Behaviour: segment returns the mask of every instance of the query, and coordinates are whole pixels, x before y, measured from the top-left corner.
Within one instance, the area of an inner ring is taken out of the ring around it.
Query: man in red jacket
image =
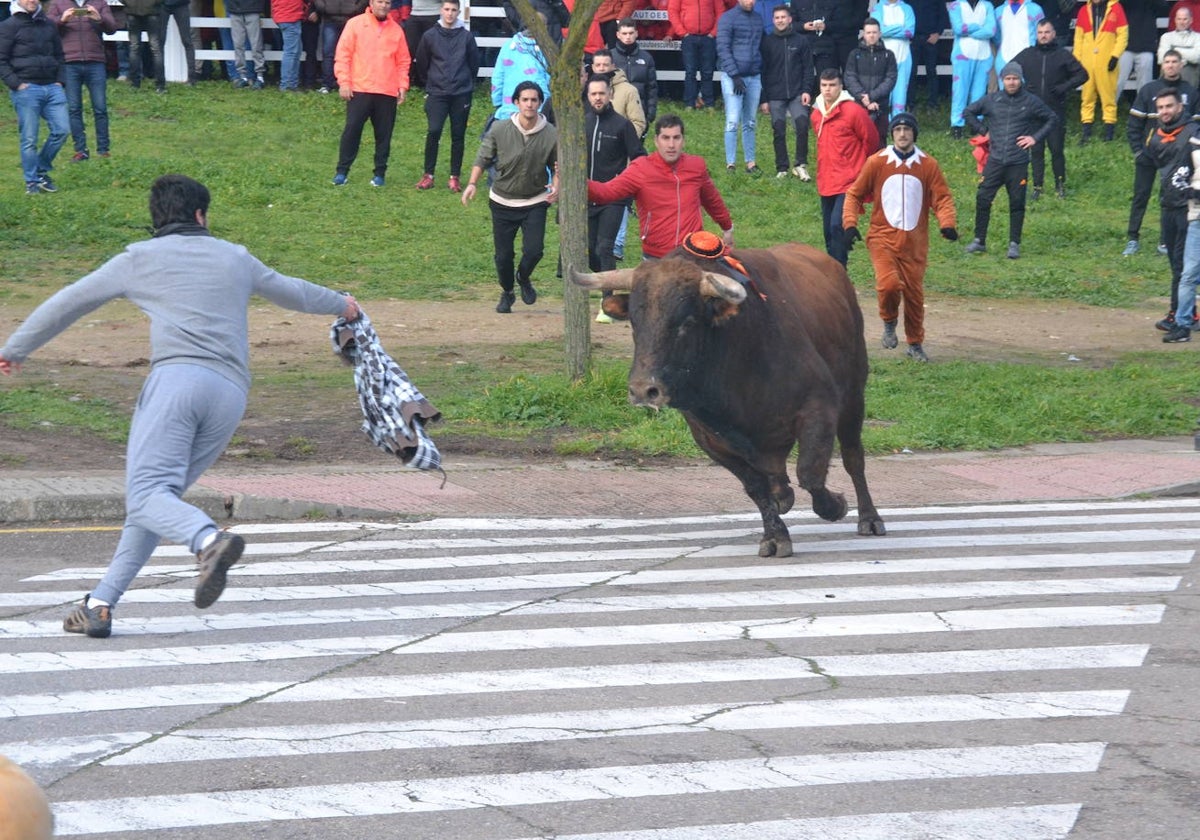
[[[632,197],[636,199],[643,255],[648,258],[660,258],[680,244],[687,235],[703,229],[701,206],[720,227],[726,247],[733,248],[733,223],[728,210],[709,174],[704,158],[684,153],[684,126],[680,117],[669,113],[659,119],[655,127],[655,153],[635,159],[620,175],[607,182],[587,181],[588,201],[597,204],[609,204]]]
[[[812,129],[816,137],[818,170],[816,178],[817,190],[820,196],[826,252],[846,266],[848,259],[842,223],[845,194],[862,169],[869,155],[878,150],[879,134],[866,109],[856,102],[843,87],[840,71],[829,67],[820,73],[820,94],[814,102],[810,118]]]
[[[669,38],[680,39],[681,56],[684,67],[684,82],[683,101],[687,107],[714,107],[716,101],[713,78],[716,66],[716,45],[717,21],[726,9],[722,0],[668,0],[668,17],[670,25]],[[701,76],[698,84],[696,79],[698,72]]]

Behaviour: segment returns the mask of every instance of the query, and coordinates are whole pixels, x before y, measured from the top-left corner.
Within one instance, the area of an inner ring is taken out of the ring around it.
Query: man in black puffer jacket
[[[1049,135],[1057,120],[1053,110],[1025,88],[1021,65],[1010,61],[1001,70],[1002,89],[978,99],[964,108],[964,120],[972,133],[986,135],[989,141],[989,154],[976,195],[975,237],[965,250],[971,254],[984,252],[992,202],[1002,183],[1006,188],[1009,200],[1010,232],[1007,258],[1018,259],[1024,216],[1030,149]]]
[[[49,175],[55,157],[64,144],[69,132],[69,123],[65,90],[65,65],[63,48],[56,24],[47,19],[37,0],[17,0],[12,16],[0,24],[0,78],[10,90],[17,118],[21,160],[27,195],[57,191]],[[44,119],[50,132],[44,145],[38,150],[39,122]]]
[[[443,127],[449,117],[451,132],[451,151],[448,187],[451,192],[461,193],[461,171],[464,152],[465,135],[480,58],[475,37],[459,18],[459,0],[442,0],[438,25],[422,34],[414,60],[415,74],[426,81],[425,109],[428,127],[426,136],[423,177],[417,184],[417,189],[431,189],[434,185],[434,174]]]
[[[855,101],[867,109],[879,133],[880,148],[888,144],[888,126],[890,97],[897,80],[897,64],[894,54],[882,44],[880,23],[874,18],[868,18],[863,25],[863,38],[858,47],[850,54],[845,67],[845,87]]]
[[[761,46],[763,60],[761,110],[769,115],[771,121],[777,178],[786,178],[790,172],[804,181],[811,180],[807,168],[810,105],[816,84],[812,56],[807,37],[795,27],[791,10],[785,5],[777,5],[773,11],[773,32],[764,35]],[[786,135],[789,120],[794,124],[796,136],[795,167],[789,166]]]
[[[1036,44],[1021,51],[1012,59],[1023,68],[1026,89],[1041,99],[1054,111],[1057,123],[1044,142],[1032,148],[1033,200],[1038,200],[1043,192],[1045,165],[1045,149],[1049,145],[1057,198],[1065,198],[1065,157],[1064,153],[1067,95],[1088,80],[1088,73],[1071,52],[1058,46],[1056,32],[1052,21],[1044,20],[1037,25]]]

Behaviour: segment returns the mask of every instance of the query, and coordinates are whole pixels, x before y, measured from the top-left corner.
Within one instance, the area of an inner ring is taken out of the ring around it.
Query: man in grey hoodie
[[[203,184],[181,175],[165,175],[156,180],[149,195],[154,238],[133,244],[88,275],[59,291],[35,310],[0,349],[0,374],[9,375],[32,353],[79,318],[111,300],[125,297],[150,317],[151,366],[132,419],[127,446],[126,519],[116,550],[102,581],[64,619],[64,630],[103,639],[111,634],[112,610],[163,537],[186,546],[198,556],[199,572],[193,601],[199,609],[212,605],[224,590],[227,569],[239,559],[245,545],[242,537],[219,530],[209,516],[180,498],[222,453],[242,418],[250,383],[247,305],[253,293],[292,310],[357,319],[360,311],[353,297],[271,270],[241,246],[212,236],[207,227],[210,194]]]

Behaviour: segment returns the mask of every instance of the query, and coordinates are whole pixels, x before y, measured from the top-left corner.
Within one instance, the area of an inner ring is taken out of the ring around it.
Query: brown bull
[[[682,413],[699,447],[738,477],[762,515],[764,530],[758,553],[762,556],[791,556],[793,543],[781,516],[793,507],[794,497],[787,474],[787,458],[798,443],[797,480],[811,494],[813,512],[833,522],[847,513],[846,498],[824,486],[836,436],[857,496],[858,534],[879,536],[887,532],[867,488],[861,435],[868,364],[861,312],[847,274],[838,262],[807,245],[787,244],[764,250],[738,250],[733,253],[746,275],[724,261],[696,257],[679,248],[658,261],[643,262],[639,267],[595,274],[571,274],[578,286],[628,292],[627,309],[636,345],[628,383],[631,403],[656,408],[670,405]],[[606,299],[606,310],[619,315],[627,300],[621,295]]]

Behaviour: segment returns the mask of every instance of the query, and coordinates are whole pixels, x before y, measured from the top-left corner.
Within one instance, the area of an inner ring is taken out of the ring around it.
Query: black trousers
[[[1169,263],[1171,272],[1170,301],[1170,312],[1176,312],[1178,300],[1178,289],[1182,272],[1184,250],[1188,228],[1187,206],[1177,208],[1161,208],[1160,218],[1161,230],[1161,241],[1167,246]]]
[[[358,154],[364,125],[370,120],[374,133],[375,150],[373,174],[380,177],[385,175],[390,154],[390,147],[397,111],[397,97],[384,94],[356,93],[347,103],[346,121],[339,145],[339,156],[336,172],[347,175]]]
[[[518,277],[528,282],[535,268],[543,257],[545,233],[549,204],[545,202],[525,207],[508,207],[489,200],[492,219],[494,246],[494,260],[498,281],[504,291],[511,292]],[[518,230],[522,236],[522,255],[514,277],[515,243]]]
[[[790,169],[786,135],[789,122],[794,126],[796,141],[795,165],[807,164],[808,154],[809,117],[810,109],[802,103],[798,95],[791,100],[770,100],[768,106],[772,130],[776,172],[784,172]]]
[[[613,270],[617,267],[614,252],[615,239],[619,231],[626,207],[625,203],[614,203],[606,205],[593,205],[588,207],[588,253],[589,269],[594,272]]]
[[[441,136],[447,117],[450,122],[451,144],[449,175],[460,177],[463,163],[465,134],[472,103],[472,93],[466,93],[456,96],[428,95],[425,101],[425,109],[428,125],[425,145],[424,164],[424,173],[433,174],[436,166]]]
[[[1052,171],[1056,181],[1061,180],[1065,182],[1065,159],[1064,150],[1066,129],[1065,114],[1059,114],[1058,122],[1044,141],[1038,143],[1031,149],[1032,171],[1032,182],[1034,186],[1040,188],[1044,186],[1045,160],[1045,150],[1049,148],[1051,160]]]
[[[1135,167],[1133,187],[1133,192],[1128,229],[1128,240],[1139,240],[1141,227],[1157,177],[1157,168],[1145,158],[1145,154],[1135,158]]]
[[[989,161],[985,168],[976,196],[975,238],[982,242],[986,242],[992,203],[1002,184],[1006,189],[1009,201],[1009,216],[1010,224],[1009,241],[1020,243],[1025,213],[1028,167],[1025,163],[1005,165]]]

